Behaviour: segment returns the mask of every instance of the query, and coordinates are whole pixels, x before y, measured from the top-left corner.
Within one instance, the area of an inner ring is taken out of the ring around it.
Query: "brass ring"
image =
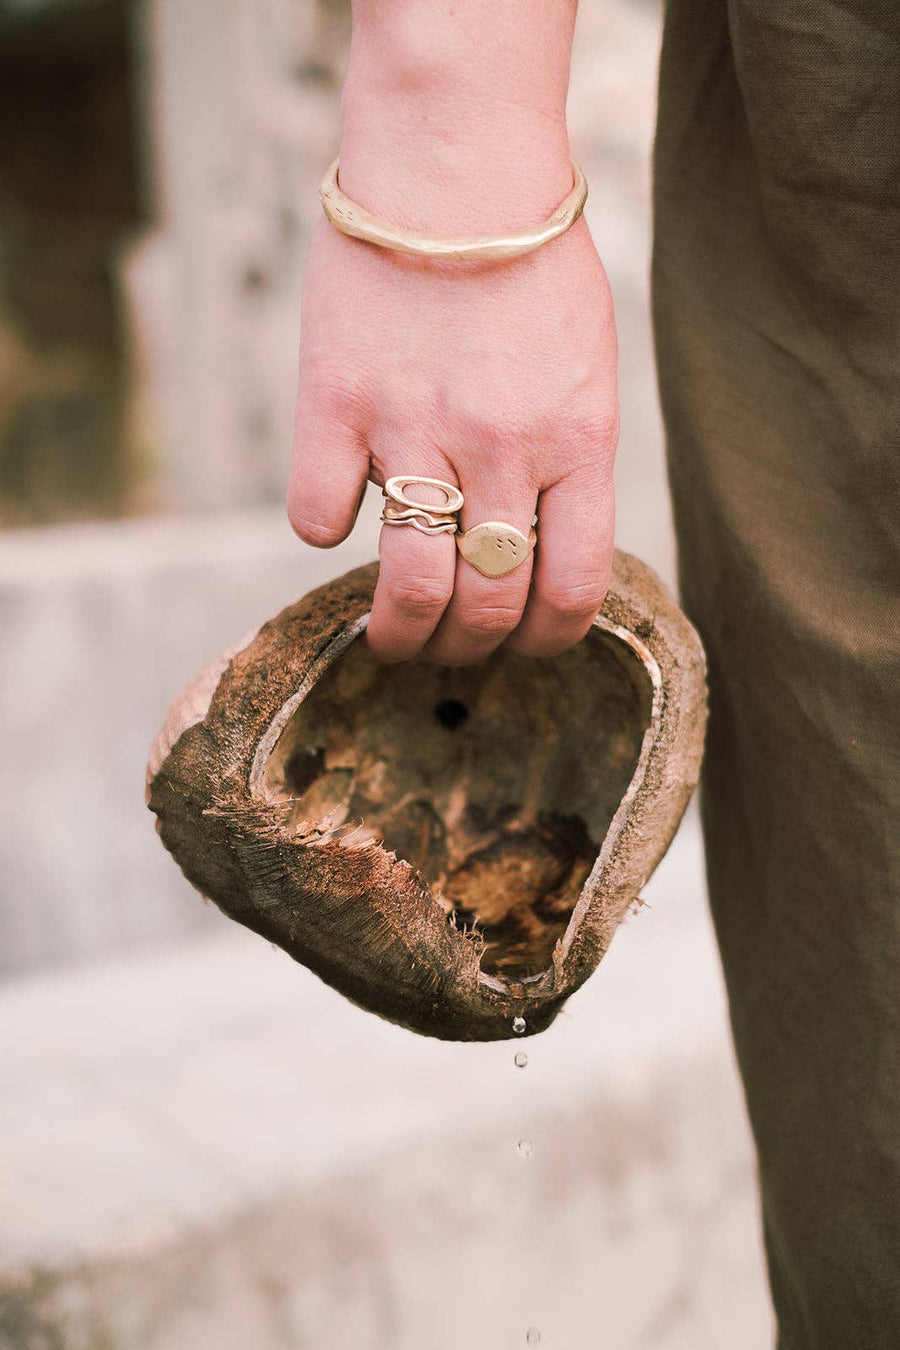
[[[392,524],[403,523],[414,518],[418,518],[432,527],[445,527],[449,524],[456,526],[456,518],[437,512],[430,512],[421,507],[410,507],[404,510],[391,502],[386,502],[382,514],[382,522]]]
[[[416,510],[412,510],[393,516],[389,515],[386,510],[381,517],[381,521],[384,525],[399,526],[408,525],[425,534],[457,533],[457,525],[455,519],[441,521],[427,515],[427,513]]]
[[[405,475],[389,478],[382,489],[385,502],[381,518],[383,524],[395,526],[409,525],[425,534],[456,533],[458,528],[458,516],[464,502],[463,494],[453,485],[437,479],[411,475]],[[407,487],[415,484],[436,488],[444,494],[446,501],[439,504],[416,502],[405,495]]]
[[[393,476],[387,480],[382,491],[384,496],[403,508],[413,508],[433,514],[445,516],[458,514],[464,503],[464,497],[461,491],[453,485],[438,479],[411,475]],[[417,502],[407,497],[404,492],[407,486],[416,484],[436,488],[445,494],[447,502],[438,504]]]
[[[531,528],[527,536],[508,523],[497,521],[486,521],[457,534],[457,546],[462,557],[484,576],[494,580],[510,574],[531,554],[538,539],[535,529]]]

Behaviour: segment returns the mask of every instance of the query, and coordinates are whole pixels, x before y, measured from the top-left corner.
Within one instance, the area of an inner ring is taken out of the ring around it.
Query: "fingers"
[[[532,569],[531,555],[505,576],[497,578],[485,577],[461,555],[457,554],[452,597],[435,632],[422,655],[438,664],[454,665],[475,662],[489,655],[518,625],[526,605]],[[477,481],[463,486],[466,497],[460,527],[464,529],[485,521],[497,521],[512,525],[527,537],[534,517],[537,491],[522,484]]]
[[[367,640],[375,655],[387,662],[396,662],[416,656],[428,640],[439,622],[453,592],[456,549],[453,534],[426,535],[409,525],[382,525],[379,545],[380,565],[379,576],[367,629]],[[422,467],[421,474],[457,485],[457,479],[449,467],[435,467],[433,459],[430,467]],[[440,504],[445,500],[440,492],[418,486],[410,493],[414,500]],[[409,465],[423,462],[423,457],[412,453],[402,467],[391,467],[384,478],[403,472],[415,472]]]
[[[613,547],[613,495],[610,474],[595,465],[575,472],[543,491],[539,500],[538,549],[504,577],[485,577],[457,551],[454,535],[426,535],[407,525],[383,526],[380,544],[381,569],[368,627],[368,641],[375,655],[392,663],[422,654],[440,664],[467,664],[485,658],[506,639],[516,652],[546,658],[564,650],[582,638],[603,602],[610,575]],[[353,526],[369,472],[369,445],[365,436],[342,420],[318,411],[307,402],[298,409],[294,459],[288,493],[288,514],[295,531],[308,543],[327,548],[343,541]],[[460,523],[464,529],[485,521],[504,521],[527,536],[534,513],[537,492],[526,482],[476,476],[460,485],[467,498]],[[378,478],[412,470],[456,484],[457,476],[442,454],[429,445],[405,449],[402,464],[386,463],[377,441],[371,447]],[[429,490],[416,488],[417,500],[430,501]],[[439,491],[432,496],[435,506],[444,501]]]
[[[362,435],[337,419],[319,412],[301,397],[296,418],[293,458],[287,496],[287,509],[290,522],[297,535],[306,542],[317,547],[332,547],[343,541],[353,528],[366,485],[368,466],[368,454]]]
[[[583,638],[605,598],[612,566],[614,525],[614,498],[611,477],[598,477],[595,469],[590,476],[574,474],[542,492],[538,509],[538,539],[531,592],[522,621],[507,642],[512,649],[532,657],[551,657]]]

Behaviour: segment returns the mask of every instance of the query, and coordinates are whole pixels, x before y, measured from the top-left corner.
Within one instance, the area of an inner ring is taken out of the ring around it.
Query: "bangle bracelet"
[[[415,233],[380,220],[347,197],[338,184],[339,159],[335,159],[322,180],[319,193],[326,216],[332,225],[344,234],[396,251],[435,258],[466,260],[495,260],[511,258],[530,252],[564,233],[582,214],[588,190],[584,175],[573,159],[572,166],[574,180],[572,190],[543,224],[517,234],[443,238]]]

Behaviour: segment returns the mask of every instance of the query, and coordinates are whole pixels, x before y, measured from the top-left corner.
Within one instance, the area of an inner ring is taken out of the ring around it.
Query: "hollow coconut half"
[[[512,1038],[514,1019],[524,1019],[524,1035],[545,1030],[570,995],[591,975],[673,837],[699,774],[706,715],[705,660],[697,634],[651,570],[633,557],[617,552],[609,594],[586,639],[558,657],[534,661],[501,648],[480,665],[454,669],[416,661],[388,666],[375,660],[363,639],[378,566],[360,568],[310,593],[212,664],[175,703],[150,755],[147,798],[162,840],[193,885],[231,917],[275,943],[356,1004],[419,1033],[457,1041]]]

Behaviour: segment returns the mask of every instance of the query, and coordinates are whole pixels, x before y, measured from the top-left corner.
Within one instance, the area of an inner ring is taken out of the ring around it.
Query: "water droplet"
[[[524,1159],[530,1158],[533,1153],[533,1146],[530,1140],[526,1138],[522,1138],[517,1143],[516,1148],[518,1155]]]
[[[528,1065],[528,1056],[525,1052],[519,1051],[514,1057],[514,1062],[516,1067],[523,1069]]]
[[[539,1329],[532,1327],[534,1328],[529,1328],[526,1334],[526,1343],[530,1346],[536,1346],[540,1344],[542,1340],[542,1335]]]
[[[512,1027],[514,1034],[519,1035],[523,1035],[526,1030],[526,1021],[524,1017],[518,1016],[513,1020]]]

